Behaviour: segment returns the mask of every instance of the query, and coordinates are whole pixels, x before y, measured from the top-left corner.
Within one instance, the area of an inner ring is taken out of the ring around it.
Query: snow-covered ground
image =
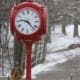
[[[56,64],[65,62],[66,61],[75,57],[75,56],[79,56],[80,54],[80,48],[76,48],[76,49],[68,51],[65,51],[57,53],[49,53],[47,54],[45,62],[42,64],[40,64],[32,68],[32,78],[37,78],[37,74],[41,74],[43,72],[50,71],[52,66],[53,68]],[[68,47],[70,44],[75,43],[80,43],[80,39],[77,37],[73,38],[73,34],[74,26],[73,25],[69,25],[66,27],[67,35],[65,36],[62,34],[61,29],[61,25],[57,25],[56,24],[55,29],[54,31],[51,31],[51,43],[48,43],[47,46],[47,48],[48,46],[47,51],[53,51],[64,48]],[[25,78],[25,75],[22,77]],[[79,33],[80,35],[80,31],[79,29]],[[80,25],[79,28],[80,30]]]
[[[75,37],[73,37],[74,26],[72,25],[68,25],[66,28],[67,35],[65,37],[62,33],[61,30],[61,26],[57,25],[55,28],[55,31],[52,31],[51,40],[51,44],[46,45],[48,46],[48,51],[53,51],[67,47],[71,44],[76,43],[80,43],[80,41],[78,37],[73,38]],[[79,31],[79,33],[80,33],[80,32]]]
[[[79,56],[80,54],[80,48],[76,48],[76,49],[68,51],[65,51],[57,53],[48,53],[46,57],[45,63],[41,64],[38,65],[33,68],[32,69],[32,78],[37,78],[37,74],[41,74],[42,72],[46,72],[47,70],[47,72],[51,70],[51,67],[55,67],[54,66],[59,63],[64,63],[64,62],[73,58],[76,56]],[[46,51],[54,51],[60,49],[66,48],[71,44],[76,43],[80,43],[80,39],[77,37],[74,38],[73,35],[74,26],[72,25],[68,25],[66,28],[67,36],[64,36],[61,31],[61,25],[56,25],[55,28],[55,30],[51,32],[51,43],[48,43],[47,45],[48,49],[47,47],[48,50]],[[79,33],[80,35],[80,32]],[[25,78],[25,75],[24,76]]]

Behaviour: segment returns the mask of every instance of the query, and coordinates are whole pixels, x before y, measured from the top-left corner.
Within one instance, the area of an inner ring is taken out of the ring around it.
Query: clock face
[[[36,10],[35,10],[31,8],[23,8],[25,9],[21,9],[17,14],[15,18],[15,25],[17,30],[21,33],[27,35],[33,34],[34,33],[39,29],[40,25],[40,19],[39,15]]]

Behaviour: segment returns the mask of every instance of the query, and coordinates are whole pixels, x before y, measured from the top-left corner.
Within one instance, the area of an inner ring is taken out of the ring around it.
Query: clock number
[[[22,16],[18,15],[19,18]]]
[[[40,21],[35,21],[37,23]]]
[[[24,31],[24,28],[22,28],[21,31]]]
[[[27,33],[30,31],[26,30]]]
[[[36,24],[35,26],[34,24],[35,28],[37,28]]]
[[[25,15],[25,12],[22,12],[23,15]]]
[[[21,24],[19,24],[18,27],[21,27]]]
[[[29,14],[29,10],[27,10],[27,14]]]
[[[33,17],[35,18],[39,17],[37,16]]]
[[[20,22],[20,20],[19,20],[15,22]]]

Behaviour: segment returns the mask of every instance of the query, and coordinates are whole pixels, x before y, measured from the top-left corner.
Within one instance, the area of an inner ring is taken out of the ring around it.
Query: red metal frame
[[[33,41],[38,40],[39,40],[41,35],[46,33],[46,21],[47,9],[43,7],[41,7],[43,6],[35,2],[25,2],[18,4],[18,5],[13,7],[11,11],[10,21],[10,25],[12,33],[14,34],[15,32],[15,35],[18,40],[28,40],[26,39],[31,40],[35,40]],[[26,35],[21,33],[16,29],[15,24],[15,18],[19,10],[23,9],[24,8],[31,8],[35,9],[38,13],[40,17],[41,25],[40,23],[40,28],[34,33],[30,35]]]
[[[33,42],[32,41],[28,41],[27,43],[26,41],[26,54],[27,52],[26,59],[26,80],[31,80],[31,59],[32,47]]]
[[[43,27],[44,25],[43,30],[45,31],[43,31],[45,35],[47,32],[48,23],[47,25],[48,19],[48,12],[47,7],[44,7],[43,18],[44,21],[42,22],[44,22]]]
[[[12,9],[11,8],[10,21],[10,26],[12,34],[18,39],[16,40],[23,40],[26,45],[26,51],[27,49],[26,54],[27,52],[26,59],[27,57],[26,62],[26,80],[31,80],[31,58],[32,48],[32,44],[36,41],[40,40],[41,36],[45,34],[46,34],[46,28],[47,24],[46,26],[47,20],[47,16],[48,12],[47,14],[47,8],[42,6],[42,5],[39,4],[35,2],[32,1],[34,0],[27,0],[27,2],[24,2],[17,5],[14,5]],[[18,31],[15,26],[15,18],[19,10],[23,9],[24,8],[32,8],[36,10],[40,17],[40,19],[41,23],[39,28],[35,33],[28,35],[23,34]]]

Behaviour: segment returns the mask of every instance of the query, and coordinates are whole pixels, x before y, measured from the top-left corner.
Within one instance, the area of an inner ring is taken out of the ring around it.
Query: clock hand
[[[29,21],[25,21],[32,27],[35,31],[35,29],[31,24]]]
[[[28,20],[18,20],[20,21],[16,21],[18,22],[22,21],[28,23],[35,31],[35,29]]]

